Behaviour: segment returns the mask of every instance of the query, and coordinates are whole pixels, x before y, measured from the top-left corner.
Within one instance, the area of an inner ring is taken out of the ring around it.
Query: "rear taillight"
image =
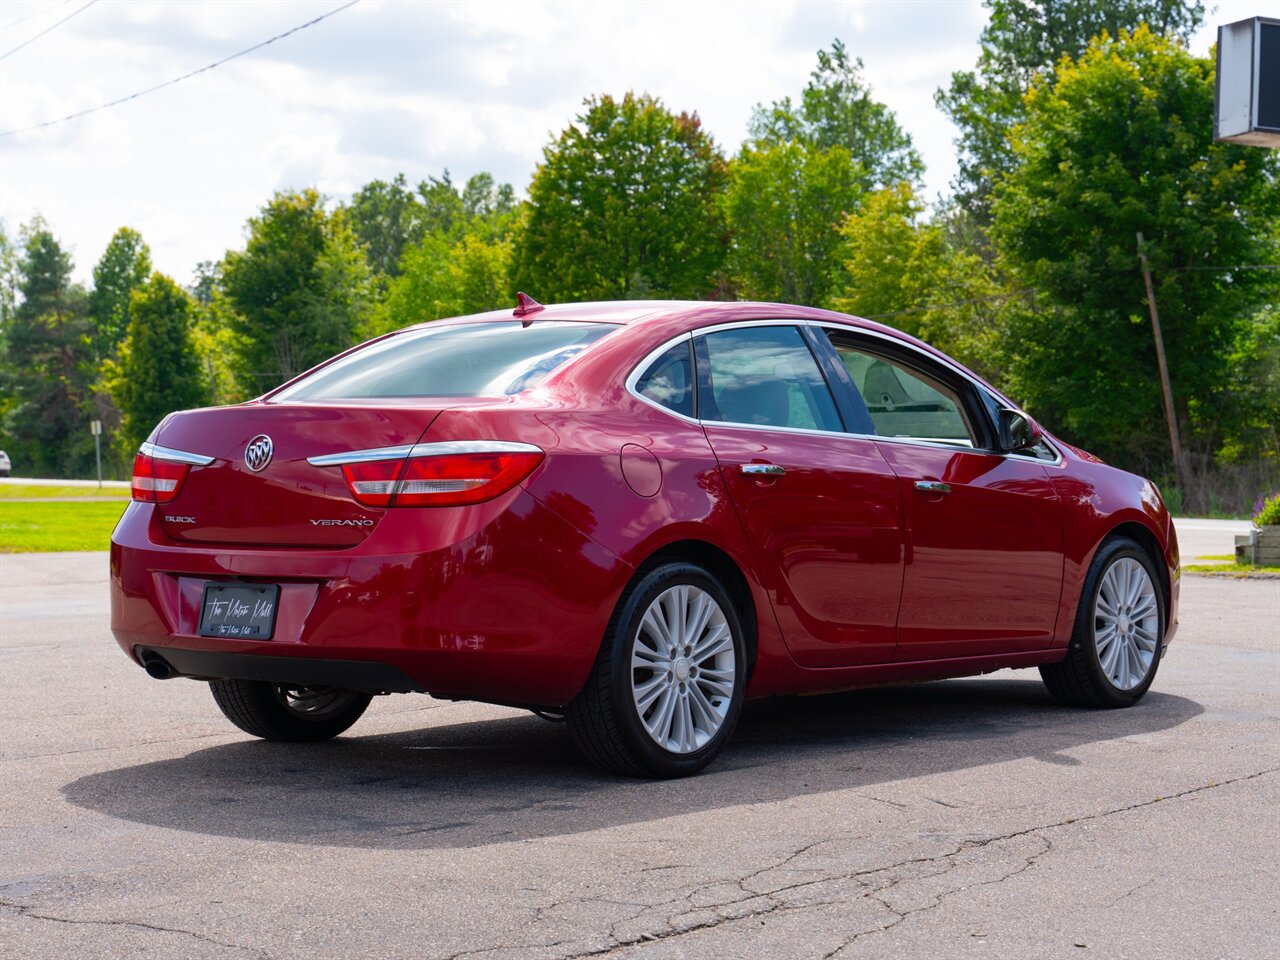
[[[366,451],[351,456],[361,458],[341,464],[353,498],[363,505],[384,507],[425,506],[453,506],[480,503],[505,493],[527,478],[543,459],[543,452],[532,445],[494,442],[456,442],[417,445],[404,457],[372,460],[362,458]],[[341,455],[316,459],[335,463]]]
[[[162,448],[148,442],[143,444],[135,458],[132,479],[132,500],[153,503],[165,503],[173,501],[178,495],[192,465],[205,465],[213,462],[213,458]]]

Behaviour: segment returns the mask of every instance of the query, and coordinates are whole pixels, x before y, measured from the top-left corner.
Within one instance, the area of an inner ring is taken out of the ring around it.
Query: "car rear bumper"
[[[176,675],[252,679],[376,690],[418,690],[441,696],[560,706],[574,697],[586,681],[617,598],[630,575],[630,567],[521,490],[502,498],[476,507],[391,510],[362,544],[349,549],[260,548],[172,542],[166,537],[151,504],[131,503],[113,534],[111,553],[111,624],[116,641],[133,660],[161,657]],[[275,583],[281,586],[274,637],[267,641],[200,637],[198,619],[205,583],[229,581]]]
[[[199,679],[228,679],[261,681],[300,686],[333,686],[372,692],[426,692],[420,685],[401,670],[388,663],[373,661],[322,659],[317,657],[277,656],[254,653],[232,653],[172,647],[154,647],[139,645],[133,649],[133,656],[156,678],[185,677]]]

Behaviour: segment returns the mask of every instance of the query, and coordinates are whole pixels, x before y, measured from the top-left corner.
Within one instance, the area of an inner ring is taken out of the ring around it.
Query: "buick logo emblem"
[[[265,435],[258,435],[251,440],[246,447],[244,457],[245,464],[251,471],[258,472],[262,470],[270,463],[273,453],[273,444],[271,438]]]

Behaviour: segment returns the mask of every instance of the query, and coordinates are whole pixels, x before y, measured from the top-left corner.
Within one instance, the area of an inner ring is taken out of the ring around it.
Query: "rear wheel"
[[[623,599],[613,617],[591,675],[582,693],[567,707],[566,716],[576,742],[589,759],[606,768],[631,776],[676,777],[698,772],[715,758],[731,735],[741,710],[745,683],[746,656],[742,626],[725,589],[708,572],[692,564],[675,562],[660,565],[643,577]]]
[[[345,731],[359,719],[371,701],[371,694],[329,687],[305,687],[246,680],[214,680],[209,683],[215,701],[228,719],[247,733],[268,740],[294,742],[320,741],[332,738]]]
[[[1062,661],[1040,667],[1042,677],[1054,698],[1069,705],[1109,708],[1129,706],[1140,700],[1152,683],[1159,663],[1166,619],[1164,599],[1152,560],[1136,542],[1123,537],[1107,541],[1098,551],[1087,576],[1067,657]]]

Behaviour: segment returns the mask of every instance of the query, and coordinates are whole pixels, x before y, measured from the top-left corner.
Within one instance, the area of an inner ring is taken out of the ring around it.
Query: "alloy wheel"
[[[323,719],[344,709],[352,699],[352,691],[329,687],[299,687],[284,685],[277,685],[276,694],[287,709],[298,716],[309,719]]]
[[[1099,662],[1106,678],[1116,689],[1124,691],[1135,689],[1147,677],[1159,646],[1159,610],[1155,587],[1149,574],[1142,564],[1131,557],[1120,557],[1105,572],[1099,585],[1094,603],[1094,639]]]
[[[724,722],[734,695],[736,679],[734,638],[722,609],[711,595],[695,586],[682,583],[664,590],[649,605],[634,636],[631,654],[631,685],[635,710],[648,734],[661,748],[676,754],[694,753],[712,740]]]

